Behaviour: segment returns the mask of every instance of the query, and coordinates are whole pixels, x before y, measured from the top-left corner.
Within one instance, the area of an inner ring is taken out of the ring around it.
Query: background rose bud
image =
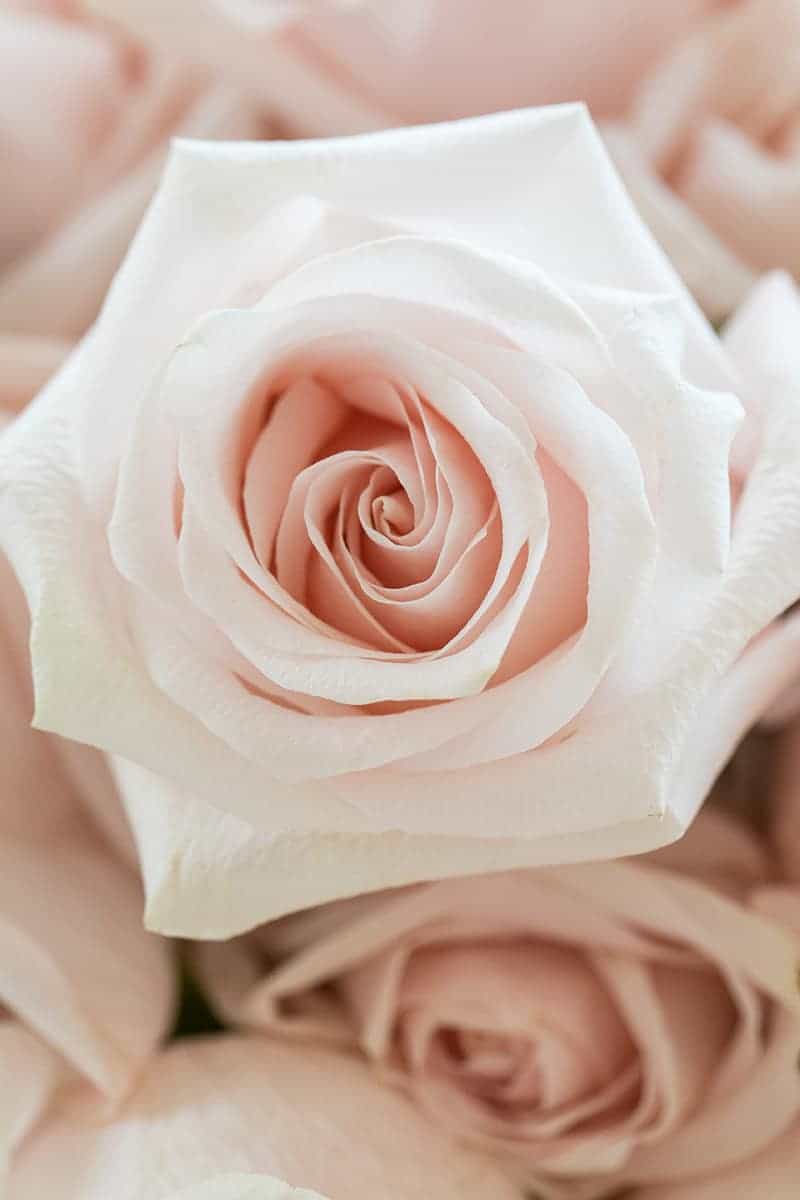
[[[122,755],[117,768],[145,867],[150,921],[165,931],[218,937],[314,902],[417,879],[643,850],[682,833],[741,734],[785,684],[799,630],[770,622],[800,594],[800,424],[792,375],[800,306],[788,282],[769,281],[719,345],[633,214],[581,109],[553,109],[330,143],[182,144],[99,323],[44,399],[2,441],[4,531],[32,604],[40,724]]]
[[[429,1195],[439,1200],[514,1200],[518,1191],[486,1160],[457,1146],[435,1130],[406,1101],[374,1079],[364,1065],[347,1056],[253,1039],[219,1037],[179,1043],[151,1062],[131,1099],[113,1115],[102,1118],[86,1093],[73,1093],[26,1145],[9,1180],[8,1200],[145,1200],[185,1200],[202,1200],[316,1200],[374,1200],[414,1200]],[[216,1191],[219,1174],[233,1172],[267,1174],[304,1190],[228,1190]]]
[[[795,0],[739,0],[712,13],[666,55],[642,85],[634,107],[633,132],[646,157],[672,191],[672,200],[653,177],[648,182],[645,162],[629,160],[622,167],[636,194],[640,192],[667,251],[689,260],[693,247],[700,250],[700,262],[717,266],[712,278],[697,282],[717,312],[723,312],[726,299],[748,267],[752,272],[780,266],[800,275],[800,243],[795,216],[800,200],[800,65],[795,51],[800,35],[800,4]],[[723,283],[715,301],[712,294],[716,282]]]
[[[748,897],[770,877],[763,853],[744,827],[716,812],[701,815],[685,839],[662,855],[625,862],[569,867],[442,883],[314,910],[263,928],[242,942],[197,948],[202,975],[226,1017],[271,1031],[355,1043],[441,1125],[515,1163],[525,1182],[556,1196],[600,1196],[630,1182],[678,1180],[720,1170],[749,1158],[782,1134],[800,1111],[796,1066],[800,1037],[800,1001],[795,984],[800,948],[790,931],[756,913]]]

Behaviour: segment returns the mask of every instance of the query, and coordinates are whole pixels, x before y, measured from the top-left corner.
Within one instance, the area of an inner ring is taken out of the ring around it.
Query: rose
[[[220,1172],[263,1173],[333,1200],[412,1200],[429,1195],[441,1200],[513,1200],[517,1190],[486,1160],[457,1146],[429,1126],[410,1104],[374,1079],[364,1066],[350,1057],[238,1037],[218,1036],[181,1042],[152,1060],[132,1097],[117,1112],[100,1119],[90,1097],[79,1093],[66,1098],[50,1119],[25,1145],[9,1181],[9,1200],[144,1200],[184,1200],[183,1189],[195,1200],[311,1200],[306,1191],[221,1190]]]
[[[800,68],[795,50],[800,34],[799,0],[740,0],[706,19],[666,57],[643,85],[635,106],[633,130],[647,158],[673,190],[671,200],[654,179],[646,181],[644,162],[629,161],[628,177],[637,189],[642,188],[650,216],[667,249],[688,260],[693,248],[701,247],[701,260],[714,262],[728,292],[750,270],[782,266],[800,274],[800,243],[795,216],[800,198]],[[711,287],[698,278],[706,296]]]
[[[91,19],[80,4],[5,2],[0,4],[0,142],[3,152],[3,191],[0,206],[0,408],[21,408],[62,362],[74,338],[81,336],[95,318],[106,290],[156,184],[170,136],[175,133],[204,137],[257,136],[264,126],[237,94],[203,84],[196,70],[166,60],[156,49],[146,53],[103,23]]]
[[[318,136],[360,131],[365,128],[437,121],[538,104],[582,100],[603,116],[623,114],[649,68],[703,15],[715,10],[719,0],[684,0],[645,11],[622,0],[602,0],[594,5],[539,3],[534,15],[527,0],[505,0],[492,6],[484,0],[408,0],[403,6],[380,0],[282,2],[261,3],[255,0],[174,0],[168,7],[155,0],[92,0],[95,8],[153,44],[168,44],[251,90],[295,134]]]
[[[3,530],[32,604],[38,724],[123,755],[118,771],[148,877],[149,920],[161,929],[217,937],[313,902],[421,878],[642,850],[681,833],[743,730],[785,681],[797,632],[782,626],[745,648],[800,593],[800,429],[791,377],[798,299],[780,280],[767,285],[731,332],[729,361],[636,220],[581,109],[558,109],[332,143],[178,146],[159,196],[96,328],[49,391],[2,441]],[[736,370],[748,413],[731,454],[743,410],[723,389]],[[572,237],[563,237],[566,194]]]
[[[115,857],[90,819],[86,793],[91,781],[106,807],[115,800],[89,749],[76,747],[64,754],[59,739],[29,730],[30,685],[25,643],[27,633],[24,602],[6,564],[0,562],[0,692],[0,1054],[0,1173],[62,1084],[80,1075],[109,1097],[123,1093],[168,1027],[172,1004],[172,975],[167,946],[142,931],[140,890],[134,874]]]
[[[737,1164],[773,1142],[800,1113],[796,1068],[800,1037],[800,1001],[796,987],[799,945],[785,929],[758,914],[748,897],[767,880],[769,865],[752,835],[720,813],[704,811],[685,840],[659,857],[451,881],[350,901],[290,917],[232,944],[199,946],[196,953],[203,977],[227,1017],[253,1027],[354,1043],[390,1073],[438,1123],[517,1164],[523,1182],[549,1196],[605,1196],[628,1184],[693,1178]]]

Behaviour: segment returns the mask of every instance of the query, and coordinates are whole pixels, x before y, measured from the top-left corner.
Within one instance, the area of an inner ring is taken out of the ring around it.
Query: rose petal
[[[224,1171],[264,1172],[342,1200],[362,1200],[379,1194],[389,1200],[412,1200],[432,1188],[441,1200],[491,1195],[504,1200],[518,1193],[490,1164],[454,1145],[429,1127],[408,1103],[374,1080],[364,1067],[350,1058],[253,1039],[220,1037],[180,1043],[152,1062],[131,1099],[112,1116],[102,1120],[86,1095],[75,1095],[27,1145],[18,1157],[9,1185],[9,1200],[48,1196],[56,1200],[104,1200],[112,1194],[116,1200],[167,1200],[179,1188],[202,1184]]]

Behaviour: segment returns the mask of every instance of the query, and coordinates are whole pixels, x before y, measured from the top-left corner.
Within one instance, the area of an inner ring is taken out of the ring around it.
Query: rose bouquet
[[[681,1200],[795,1197],[800,1186],[800,705],[800,301],[792,204],[800,99],[794,2],[685,0],[645,17],[612,0],[597,6],[470,2],[350,0],[92,0],[92,4],[0,3],[9,179],[0,196],[0,637],[3,739],[0,773],[0,1192],[4,1200],[408,1200],[412,1197]]]

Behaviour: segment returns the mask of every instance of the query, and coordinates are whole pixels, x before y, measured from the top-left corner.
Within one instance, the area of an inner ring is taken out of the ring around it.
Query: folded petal
[[[635,1200],[752,1200],[756,1197],[772,1200],[795,1200],[800,1172],[800,1126],[795,1125],[759,1155],[730,1170],[710,1175],[703,1180],[691,1183],[641,1189],[635,1193]]]
[[[136,874],[114,854],[90,816],[93,802],[119,803],[106,777],[92,766],[95,754],[86,747],[64,759],[58,739],[29,729],[30,690],[25,639],[28,623],[18,588],[5,563],[2,567],[3,630],[0,640],[1,735],[0,775],[0,1006],[109,1095],[122,1093],[165,1032],[171,1016],[174,978],[167,944],[143,932],[141,920],[142,898]],[[96,789],[91,801],[84,802],[86,792]],[[80,756],[88,761],[83,769],[77,768]]]
[[[489,1163],[465,1151],[431,1129],[410,1104],[377,1081],[363,1064],[344,1056],[255,1039],[220,1037],[195,1042],[183,1041],[152,1062],[130,1100],[111,1117],[101,1118],[87,1095],[75,1094],[23,1148],[8,1184],[8,1200],[109,1200],[170,1200],[180,1188],[208,1186],[224,1171],[264,1173],[335,1200],[411,1200],[429,1194],[441,1200],[470,1200],[490,1196],[510,1200],[519,1193]],[[251,1200],[251,1192],[232,1192],[236,1200]],[[289,1192],[285,1200],[306,1200],[305,1194]]]

